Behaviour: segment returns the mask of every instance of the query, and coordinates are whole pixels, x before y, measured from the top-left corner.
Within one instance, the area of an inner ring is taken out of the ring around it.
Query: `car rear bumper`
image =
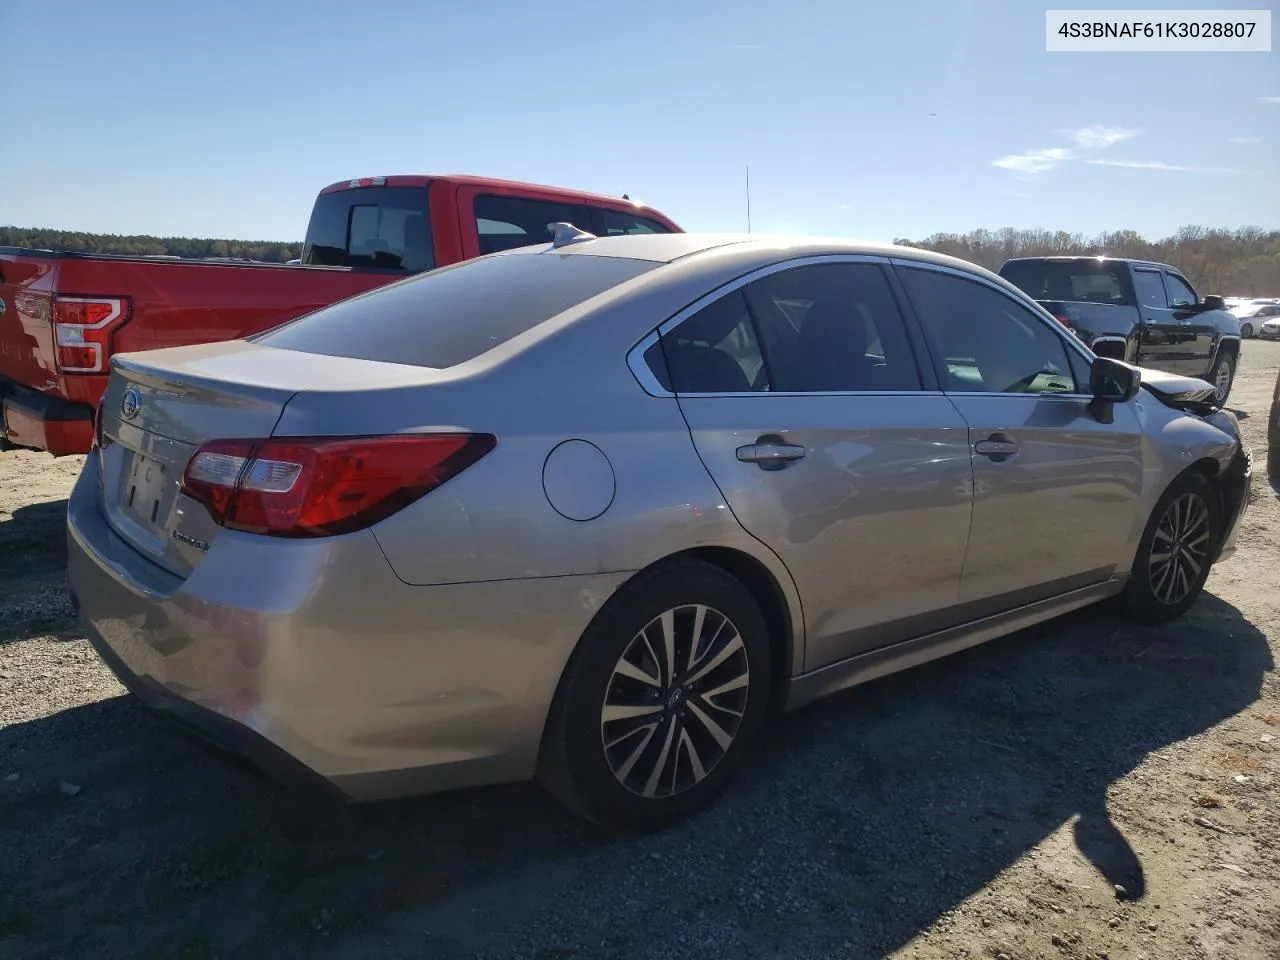
[[[93,409],[86,404],[74,403],[57,396],[42,393],[8,380],[0,382],[0,431],[11,444],[47,451],[56,455],[83,454],[90,450],[93,434]]]
[[[146,705],[283,784],[304,788],[317,783],[357,802],[529,778],[534,770],[545,719],[563,668],[595,610],[626,577],[625,573],[412,587],[397,579],[369,532],[300,542],[224,531],[185,581],[154,565],[114,532],[99,505],[96,457],[88,458],[68,505],[69,582],[87,633],[104,661]]]

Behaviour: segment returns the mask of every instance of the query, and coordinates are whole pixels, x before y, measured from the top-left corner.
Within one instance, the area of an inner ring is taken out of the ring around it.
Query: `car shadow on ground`
[[[0,756],[22,773],[21,789],[0,789],[14,874],[0,883],[0,951],[14,958],[62,954],[357,957],[490,955],[498,950],[557,957],[730,956],[881,955],[907,942],[1066,824],[1102,886],[1120,884],[1131,899],[1147,896],[1153,881],[1107,801],[1108,788],[1154,752],[1206,730],[1254,703],[1273,664],[1265,637],[1228,603],[1206,594],[1185,618],[1161,627],[1131,628],[1101,609],[1089,610],[854,690],[783,718],[720,803],[687,823],[650,836],[614,836],[573,818],[529,783],[337,811],[291,797],[204,754],[124,696],[0,730]],[[61,778],[84,786],[74,798],[58,794]]]
[[[0,645],[37,636],[54,636],[60,639],[75,639],[81,635],[75,629],[70,602],[64,588],[67,557],[65,535],[66,499],[21,506],[10,516],[0,520]]]

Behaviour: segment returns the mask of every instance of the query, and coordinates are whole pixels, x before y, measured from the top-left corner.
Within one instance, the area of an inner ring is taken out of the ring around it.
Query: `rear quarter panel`
[[[696,453],[676,400],[646,395],[627,366],[626,352],[653,327],[707,289],[699,279],[686,286],[674,284],[659,298],[623,296],[600,321],[575,324],[590,308],[569,311],[551,323],[561,329],[537,332],[532,343],[512,342],[452,371],[448,381],[362,393],[358,403],[342,391],[302,392],[290,400],[274,432],[277,436],[335,433],[348,434],[455,429],[494,432],[499,442],[493,451],[459,476],[372,528],[396,574],[407,583],[422,585],[637,571],[675,553],[700,547],[725,547],[746,554],[770,572],[784,596],[794,625],[803,623],[793,581],[775,554],[741,528]],[[557,511],[544,488],[544,469],[553,450],[568,440],[583,440],[599,449],[613,493],[602,513],[589,520],[572,519]],[[801,658],[804,640],[797,634],[794,655]]]

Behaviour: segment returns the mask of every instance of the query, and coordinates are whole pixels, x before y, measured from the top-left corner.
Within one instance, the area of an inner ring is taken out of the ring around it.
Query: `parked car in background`
[[[1261,323],[1258,328],[1257,336],[1264,339],[1275,339],[1280,338],[1280,312],[1263,318]]]
[[[1280,303],[1262,301],[1252,303],[1235,308],[1231,312],[1238,318],[1242,337],[1249,338],[1258,335],[1262,327],[1268,319],[1280,318]]]
[[[919,249],[836,241],[677,234],[596,238],[562,225],[556,242],[453,265],[330,306],[246,340],[114,356],[96,450],[87,459],[68,506],[69,582],[95,649],[139,699],[281,776],[319,782],[356,801],[535,777],[574,810],[610,826],[650,826],[678,820],[710,802],[757,744],[777,705],[787,709],[1113,596],[1140,621],[1169,621],[1194,603],[1214,563],[1232,553],[1252,474],[1234,416],[1218,408],[1207,383],[1094,356],[1028,296],[981,267]]]
[[[101,256],[0,247],[0,448],[12,444],[63,454],[86,453],[91,445],[93,412],[107,381],[109,359],[115,353],[232,339],[258,332],[333,302],[417,273],[515,246],[549,241],[551,223],[565,220],[602,235],[679,231],[679,227],[662,213],[629,200],[531,184],[466,176],[387,176],[344,181],[323,188],[314,203],[300,264],[270,264],[247,260]]]
[[[1219,404],[1227,401],[1239,356],[1241,331],[1239,321],[1226,308],[1221,296],[1200,297],[1182,273],[1167,264],[1114,258],[1080,256],[1020,258],[1007,260],[998,273],[1038,301],[1097,354],[1160,370],[1208,380],[1214,387]]]

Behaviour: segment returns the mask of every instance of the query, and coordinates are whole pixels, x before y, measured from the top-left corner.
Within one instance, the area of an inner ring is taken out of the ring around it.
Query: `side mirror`
[[[1223,297],[1216,295],[1205,295],[1202,300],[1202,308],[1207,311],[1226,310],[1226,304]]]
[[[1134,398],[1139,391],[1141,380],[1140,369],[1109,357],[1095,357],[1090,369],[1090,391],[1095,400],[1111,403],[1124,403]]]
[[[1112,423],[1114,419],[1113,404],[1126,402],[1134,398],[1139,391],[1141,380],[1140,370],[1130,365],[1108,357],[1095,357],[1090,370],[1090,391],[1093,397],[1088,407],[1091,413],[1100,423]]]

